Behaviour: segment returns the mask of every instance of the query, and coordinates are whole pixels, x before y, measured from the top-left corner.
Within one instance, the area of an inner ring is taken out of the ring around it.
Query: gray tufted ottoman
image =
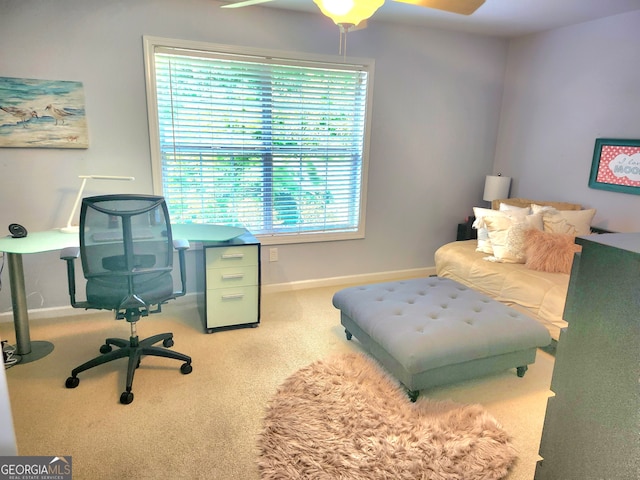
[[[363,347],[406,387],[412,400],[416,399],[420,390],[442,384],[455,382],[516,367],[517,373],[522,378],[529,364],[534,363],[537,348],[547,346],[551,340],[548,330],[535,320],[505,305],[450,279],[435,277],[417,279],[346,288],[335,293],[332,304],[341,311],[341,321],[349,341],[355,335]]]

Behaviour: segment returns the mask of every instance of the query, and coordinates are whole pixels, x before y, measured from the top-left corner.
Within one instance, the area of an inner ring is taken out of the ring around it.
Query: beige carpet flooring
[[[196,307],[189,302],[166,305],[163,313],[143,319],[138,325],[140,338],[171,330],[175,336],[175,350],[192,356],[194,370],[190,375],[179,374],[180,362],[159,358],[145,358],[136,373],[133,388],[135,400],[127,406],[118,403],[124,387],[127,361],[119,360],[84,373],[77,389],[65,389],[64,383],[72,368],[98,354],[98,349],[106,336],[128,337],[128,324],[114,320],[109,313],[31,321],[31,340],[48,340],[55,344],[55,350],[43,359],[7,369],[7,375],[19,455],[72,455],[74,480],[127,479],[174,479],[257,480],[257,437],[267,402],[286,378],[300,368],[334,353],[360,350],[357,341],[346,341],[337,310],[330,303],[336,288],[320,288],[263,295],[261,325],[257,328],[241,329],[211,334],[204,334]],[[518,378],[514,370],[421,393],[432,398],[482,404],[514,438],[519,457],[508,478],[512,480],[531,480],[534,473],[553,365],[553,357],[541,351],[524,378]],[[12,342],[16,339],[12,323],[1,323],[0,336]]]

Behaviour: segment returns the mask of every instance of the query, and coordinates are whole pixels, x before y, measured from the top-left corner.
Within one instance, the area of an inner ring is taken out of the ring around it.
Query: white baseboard
[[[325,278],[276,284],[262,285],[262,289],[263,293],[271,293],[334,286],[365,284],[431,276],[436,274],[435,266],[422,268],[394,271],[382,272]]]
[[[28,314],[29,320],[42,319],[76,316],[87,316],[105,312],[105,310],[74,308],[70,306],[61,306],[59,307],[29,309]],[[177,298],[171,302],[181,304],[179,303],[189,304],[196,302],[195,297],[198,293],[194,292],[192,293],[188,293],[184,296]],[[13,321],[13,315],[12,311],[7,311],[9,312],[0,313],[0,323]]]
[[[353,275],[274,284],[262,285],[262,293],[265,294],[333,286],[353,285],[392,281],[404,279],[425,277],[436,274],[435,266],[423,268]],[[69,306],[29,309],[29,319],[43,319],[81,315],[85,316],[105,311],[97,310],[76,309]],[[187,303],[196,302],[196,291],[178,298],[173,302]],[[13,313],[9,311],[0,314],[0,322],[9,322],[13,320]]]
[[[89,310],[75,309],[69,306],[63,306],[61,307],[55,307],[31,309],[28,310],[28,316],[30,320],[41,318],[54,318],[66,316],[85,315],[100,312],[97,310]],[[5,323],[13,321],[13,314],[12,310],[7,312],[0,313],[0,323]]]

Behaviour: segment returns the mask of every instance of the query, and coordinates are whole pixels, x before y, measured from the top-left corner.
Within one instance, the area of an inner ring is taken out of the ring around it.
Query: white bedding
[[[477,240],[468,240],[449,243],[439,248],[435,254],[436,271],[438,276],[452,279],[468,286],[535,318],[547,328],[554,339],[559,339],[560,329],[568,325],[562,318],[566,298],[570,275],[562,273],[551,273],[529,270],[524,264],[506,263],[498,263],[484,260],[487,254],[476,251]]]

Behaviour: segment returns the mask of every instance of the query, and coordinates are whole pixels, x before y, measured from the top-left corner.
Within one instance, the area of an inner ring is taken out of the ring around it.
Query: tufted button
[[[457,299],[458,297],[459,296],[455,293],[451,293],[449,296],[449,298],[453,299]]]
[[[444,303],[439,306],[443,309],[447,309],[448,308],[448,304]]]
[[[473,308],[474,312],[479,313],[482,311],[482,308],[478,306],[476,306]]]

